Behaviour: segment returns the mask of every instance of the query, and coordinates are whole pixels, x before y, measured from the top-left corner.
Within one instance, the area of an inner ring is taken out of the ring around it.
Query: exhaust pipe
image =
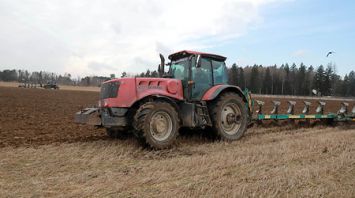
[[[159,77],[163,77],[164,74],[165,60],[164,56],[161,54],[159,54],[161,62],[158,69]]]

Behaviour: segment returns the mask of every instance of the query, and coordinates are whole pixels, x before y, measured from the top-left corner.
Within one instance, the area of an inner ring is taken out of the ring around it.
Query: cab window
[[[222,61],[218,61],[212,60],[213,75],[214,81],[214,85],[219,84],[227,84],[228,82],[227,70],[224,62]]]
[[[205,92],[211,87],[212,87],[212,68],[210,59],[206,58],[201,58],[201,66],[199,67],[194,66],[191,68],[192,72],[192,80],[194,81],[194,85],[192,91],[192,99],[200,99]]]
[[[210,60],[205,58],[202,58],[201,61],[201,67],[192,67],[192,77],[194,80],[196,84],[201,84],[212,85],[211,64]]]
[[[171,63],[171,71],[174,78],[182,80],[188,80],[188,72],[189,62],[188,58],[182,58],[184,59],[180,59]]]

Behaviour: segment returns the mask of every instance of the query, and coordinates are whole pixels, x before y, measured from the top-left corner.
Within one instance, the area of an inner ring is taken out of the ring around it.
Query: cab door
[[[192,88],[191,95],[191,99],[194,100],[201,100],[205,92],[213,86],[212,65],[212,61],[208,58],[201,57],[200,64],[196,64],[192,65],[191,70],[191,79],[193,83]]]

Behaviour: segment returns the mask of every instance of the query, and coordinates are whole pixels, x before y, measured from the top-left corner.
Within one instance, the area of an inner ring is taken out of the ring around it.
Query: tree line
[[[253,92],[251,93],[282,95],[291,95],[310,96],[316,94],[316,95],[331,96],[355,96],[355,72],[351,71],[342,78],[340,75],[336,74],[336,67],[332,64],[328,64],[325,68],[322,64],[316,68],[312,66],[307,66],[302,63],[298,66],[294,63],[290,65],[287,63],[280,66],[275,65],[266,67],[261,65],[257,65],[242,67],[238,67],[235,63],[228,70],[229,84],[240,86],[242,89],[247,88]]]
[[[236,85],[243,89],[248,88],[252,93],[263,94],[286,95],[292,95],[309,96],[313,95],[334,96],[355,96],[355,72],[351,71],[343,77],[337,74],[335,65],[329,63],[326,67],[322,65],[315,68],[312,66],[307,66],[302,63],[298,66],[294,63],[290,65],[287,63],[280,66],[275,65],[271,66],[256,65],[241,67],[235,64],[228,68],[229,84]],[[68,72],[63,75],[58,75],[54,73],[42,71],[38,72],[30,72],[26,70],[4,70],[0,72],[0,81],[16,81],[20,83],[31,83],[35,84],[56,83],[66,85],[93,86],[99,86],[105,81],[116,78],[115,74],[111,74],[109,77],[105,76],[90,76],[73,78]],[[119,77],[158,77],[158,71],[148,70],[139,74],[129,74],[123,71]]]
[[[54,84],[67,85],[90,86],[100,86],[103,82],[115,77],[112,73],[110,77],[100,76],[88,76],[81,78],[82,77],[73,78],[72,74],[66,73],[63,75],[59,75],[53,72],[39,71],[30,72],[26,70],[17,70],[13,69],[13,70],[6,69],[0,72],[0,81],[11,82],[18,82],[24,84],[38,85],[41,86],[44,84]]]

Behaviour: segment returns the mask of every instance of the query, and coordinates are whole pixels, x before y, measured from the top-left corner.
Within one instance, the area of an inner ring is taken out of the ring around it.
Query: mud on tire
[[[210,108],[211,117],[213,124],[213,130],[219,139],[230,141],[240,139],[246,131],[248,124],[248,111],[246,106],[241,97],[235,93],[225,93],[218,98],[209,106]]]
[[[140,106],[136,113],[134,117],[134,121],[133,125],[136,132],[136,136],[140,139],[142,143],[147,144],[153,148],[158,149],[163,149],[172,146],[175,141],[178,134],[179,124],[179,118],[177,112],[173,106],[166,102],[148,102]]]

